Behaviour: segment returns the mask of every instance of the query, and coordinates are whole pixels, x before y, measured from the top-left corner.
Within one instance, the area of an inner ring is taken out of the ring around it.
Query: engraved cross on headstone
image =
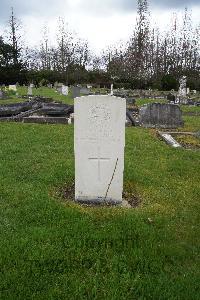
[[[87,159],[94,161],[98,163],[98,180],[101,181],[101,162],[105,162],[110,160],[110,158],[102,157],[101,156],[101,151],[99,146],[98,149],[98,153],[97,157],[91,157]]]

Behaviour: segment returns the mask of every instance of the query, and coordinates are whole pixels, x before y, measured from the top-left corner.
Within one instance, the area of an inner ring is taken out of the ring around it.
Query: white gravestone
[[[63,85],[62,88],[62,92],[61,90],[62,94],[63,95],[67,96],[69,91],[68,90],[68,86]]]
[[[186,76],[182,76],[179,81],[180,86],[178,92],[178,96],[177,94],[179,102],[180,103],[187,103],[187,98],[186,100],[187,92],[187,88],[186,86],[187,82],[187,78]]]
[[[75,200],[84,203],[94,203],[98,204],[103,203],[120,204],[122,201],[123,179],[124,161],[125,132],[126,110],[126,100],[112,96],[93,96],[76,97],[74,106],[75,124]]]
[[[57,93],[58,91],[61,95],[62,93],[62,87],[57,87]]]
[[[28,86],[28,90],[27,94],[28,96],[32,96],[32,87],[30,86]]]
[[[111,95],[112,97],[114,93],[113,88],[113,84],[111,84]]]
[[[9,90],[15,91],[16,93],[17,90],[16,85],[9,85]]]

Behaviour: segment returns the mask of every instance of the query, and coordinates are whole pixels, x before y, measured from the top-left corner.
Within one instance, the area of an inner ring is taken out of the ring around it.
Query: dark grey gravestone
[[[62,91],[62,87],[58,86],[60,87],[57,87],[57,90],[61,95]]]
[[[132,114],[130,110],[126,109],[126,125],[129,126],[136,126],[136,123]]]
[[[133,98],[129,97],[127,98],[126,99],[126,104],[129,105],[135,105],[136,100]]]
[[[167,96],[167,100],[170,102],[171,102],[175,103],[176,97],[171,93],[170,92]]]
[[[86,95],[90,95],[91,93],[90,89],[86,88],[81,88],[80,90],[80,94]]]
[[[74,109],[72,105],[64,104],[59,104],[47,103],[43,103],[43,105],[40,111],[40,114],[47,116],[62,116],[71,115],[69,114],[73,113]]]
[[[0,89],[0,99],[3,99],[4,97],[3,93]]]
[[[116,90],[118,91],[114,91],[114,96],[120,97],[123,98],[129,98],[128,93],[127,91],[123,90]]]
[[[179,106],[177,105],[172,104],[168,104],[152,103],[153,104],[148,104],[140,108],[139,115],[139,121],[141,126],[145,127],[156,128],[154,127],[163,128],[174,128],[183,126],[182,113]]]
[[[79,87],[72,87],[72,95],[73,99],[79,97],[80,97],[80,92],[81,88]]]
[[[33,103],[29,102],[22,102],[24,103],[20,103],[10,104],[0,105],[0,117],[2,117],[13,116],[21,113],[32,109]]]
[[[192,99],[188,99],[187,105],[195,105],[195,103]]]

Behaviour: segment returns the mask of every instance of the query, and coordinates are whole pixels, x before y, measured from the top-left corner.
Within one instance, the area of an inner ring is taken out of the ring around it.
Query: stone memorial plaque
[[[122,202],[123,177],[124,163],[125,130],[126,112],[126,100],[113,96],[85,96],[80,98],[76,98],[74,107],[75,113],[75,185],[75,200],[79,202],[88,203],[94,203],[98,204],[105,203],[118,204]]]
[[[68,86],[63,85],[62,88],[61,92],[63,96],[64,95],[67,96],[69,91],[68,88]]]

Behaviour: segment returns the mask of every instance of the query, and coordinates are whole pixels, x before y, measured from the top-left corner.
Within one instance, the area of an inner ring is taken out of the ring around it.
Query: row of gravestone
[[[184,76],[180,81],[180,87],[177,96],[176,96],[172,93],[167,94],[167,99],[175,103],[183,103],[187,104],[188,100],[186,97],[186,93],[188,92],[188,89],[186,89],[186,79]],[[73,99],[74,99],[81,96],[79,95],[92,95],[91,89],[87,87],[74,86],[73,88],[72,86],[72,95]],[[127,103],[131,105],[134,105],[133,101],[133,97],[129,97],[129,91],[123,90],[123,89],[115,91],[113,89],[113,85],[112,83],[111,88],[110,95],[113,95],[125,98],[127,99]],[[69,90],[68,86],[61,84],[57,84],[56,87],[57,91],[61,94],[67,96],[69,92]],[[30,84],[28,87],[28,91],[27,95],[32,97],[33,93],[32,89],[34,86],[34,84]],[[17,89],[16,85],[9,85],[9,90],[17,91]],[[0,99],[4,98],[3,92],[1,90],[0,95]],[[52,84],[49,84],[47,87],[52,88]],[[148,92],[150,91],[145,91]]]
[[[72,94],[72,98],[74,99],[81,96],[82,95],[86,96],[95,94],[91,91],[91,89],[87,87],[84,87],[74,86],[71,88]],[[56,88],[58,89],[56,89],[60,94],[65,95],[67,96],[69,92],[69,90],[68,86],[63,85]]]
[[[127,119],[130,125],[142,124],[143,126],[150,127],[154,126],[173,127],[181,126],[182,122],[180,115],[180,109],[172,108],[172,106],[168,106],[156,104],[153,104],[142,108],[139,114],[138,119],[134,121],[134,119],[130,111],[127,114]],[[87,95],[91,94],[90,89],[77,87],[72,87],[72,94],[74,99],[80,96],[80,94]],[[126,98],[127,108],[131,108],[135,103],[135,99],[131,98]],[[67,95],[69,91],[68,86],[62,85],[59,90],[63,95]],[[32,97],[32,89],[33,85],[28,86],[28,95]],[[115,93],[116,96],[120,96],[123,97],[128,95],[121,92]],[[11,89],[16,90],[16,85],[12,85],[8,87]],[[113,93],[113,85],[111,90]]]
[[[77,86],[78,87],[74,86],[76,87],[72,87],[72,97],[74,98],[78,97],[82,94],[83,95],[88,95],[92,94],[90,89],[85,87],[81,88]],[[61,94],[67,96],[69,92],[69,87],[65,85],[61,84],[63,85],[57,87],[56,90]],[[30,84],[28,87],[28,91],[27,94],[28,96],[32,96],[33,94],[33,90],[31,90],[35,87],[34,84]],[[13,91],[17,92],[17,86],[15,85],[9,85],[8,89]],[[2,90],[0,90],[0,98],[3,98],[4,94]],[[48,87],[51,88],[52,88],[52,84],[49,84]]]
[[[74,99],[76,98],[81,96],[79,95],[91,95],[92,93],[90,89],[86,87],[82,87],[82,88],[77,86],[73,86],[71,90],[72,90],[72,98]],[[63,86],[57,89],[60,93],[64,95],[68,95],[69,90],[67,86]]]
[[[135,107],[132,108],[127,105],[126,115],[127,125],[134,126],[152,127],[169,128],[175,128],[183,125],[182,114],[179,105],[169,104],[151,103],[153,104],[144,105],[139,109]],[[45,99],[39,99],[31,98],[34,100],[23,103],[6,105],[0,105],[0,117],[6,117],[12,116],[17,114],[21,111],[28,110],[32,111],[34,104],[38,109],[38,102],[41,108],[41,102],[43,107],[41,111],[43,115],[49,115],[59,117],[63,116],[69,117],[67,113],[72,110],[68,110],[69,106],[61,103],[47,103]],[[87,99],[92,99],[95,101],[96,97],[100,97],[93,94],[93,96],[84,96],[80,98],[83,103],[87,102]],[[114,100],[120,98],[118,97],[112,96]],[[110,97],[108,96],[101,96],[102,97]],[[38,112],[40,116],[42,114]]]

